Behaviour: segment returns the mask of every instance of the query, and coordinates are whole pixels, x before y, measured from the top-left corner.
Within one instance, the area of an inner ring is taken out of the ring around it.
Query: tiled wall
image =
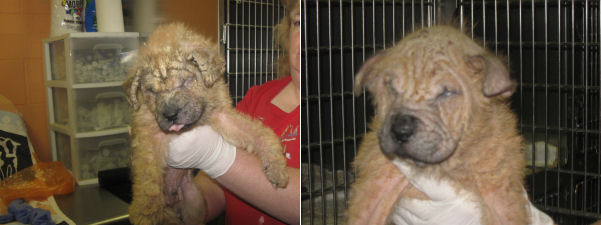
[[[23,116],[26,123],[31,141],[40,159],[44,161],[51,161],[51,156],[47,124],[46,107],[46,99],[44,89],[44,78],[42,40],[49,36],[49,22],[50,0],[0,0],[0,93],[12,101]],[[167,19],[183,21],[198,30],[217,40],[217,1],[171,0],[163,8]]]
[[[0,0],[0,93],[12,101],[23,116],[26,123],[31,141],[40,158],[48,162],[51,158],[47,125],[44,85],[42,40],[49,36],[49,0]]]
[[[202,33],[206,36],[212,38],[210,39],[217,42],[218,32],[217,30],[218,26],[218,6],[219,0],[162,0],[162,6],[163,14],[168,21],[178,21],[183,22],[197,31]]]

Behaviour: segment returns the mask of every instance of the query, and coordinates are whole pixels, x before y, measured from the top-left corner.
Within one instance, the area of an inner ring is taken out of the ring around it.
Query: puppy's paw
[[[185,224],[181,219],[180,213],[176,212],[178,211],[172,207],[170,208],[166,208],[163,210],[162,211],[163,215],[162,215],[164,219],[162,220],[160,224],[169,225],[176,225]]]
[[[286,187],[289,181],[289,178],[286,169],[286,165],[285,160],[280,160],[276,161],[268,162],[264,163],[264,167],[265,173],[267,177],[274,187],[281,188],[282,188]]]
[[[155,224],[150,217],[146,217],[141,215],[137,215],[130,213],[129,217],[132,224],[139,225],[151,225]]]
[[[129,208],[129,218],[131,223],[137,225],[153,225],[158,223],[156,222],[161,220],[161,216],[159,211],[150,211],[146,209],[142,208],[138,208],[136,205],[138,204],[132,204]]]
[[[129,213],[130,221],[134,224],[157,224],[157,221],[162,221],[162,212],[164,208],[163,197],[160,193],[153,194],[149,194],[143,190],[137,190],[136,192],[137,188],[134,193],[136,193],[129,208]],[[153,193],[156,191],[152,191]]]

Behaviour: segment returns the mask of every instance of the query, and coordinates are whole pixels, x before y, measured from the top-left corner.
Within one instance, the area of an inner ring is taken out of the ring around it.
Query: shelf
[[[77,181],[77,184],[80,186],[96,184],[98,184],[98,178],[92,178],[94,179],[89,179],[81,180]]]
[[[67,135],[72,135],[76,137],[77,138],[81,138],[98,137],[111,135],[129,133],[129,128],[127,127],[120,127],[96,131],[80,132],[73,132],[67,125],[55,123],[51,123],[53,124],[50,124],[50,129],[54,130]]]
[[[47,87],[51,87],[66,88],[69,86],[67,82],[66,81],[54,80],[47,80],[46,83]]]
[[[94,88],[114,87],[119,87],[123,85],[123,81],[113,81],[115,82],[110,82],[94,83],[90,83],[74,84],[73,87],[75,89]]]
[[[98,137],[103,136],[118,134],[128,133],[128,127],[120,127],[116,128],[108,129],[97,131],[81,132],[75,133],[75,137],[78,138]]]
[[[64,124],[54,123],[52,123],[49,125],[51,130],[53,130],[57,131],[66,135],[70,135],[71,134],[71,130],[68,125]]]
[[[123,81],[116,81],[112,82],[91,83],[89,83],[74,84],[71,87],[75,89],[97,88],[116,87],[120,87],[123,85]],[[48,87],[68,88],[71,85],[69,85],[67,81],[53,80],[49,80],[45,82]]]
[[[139,33],[135,32],[74,32],[66,34],[65,34],[44,39],[44,42],[50,42],[57,41],[65,39],[74,38],[136,38],[140,36]]]

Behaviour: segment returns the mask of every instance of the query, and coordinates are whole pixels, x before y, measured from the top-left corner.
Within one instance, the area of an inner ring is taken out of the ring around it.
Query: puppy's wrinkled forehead
[[[140,51],[141,60],[145,62],[147,69],[152,70],[153,75],[160,76],[166,76],[166,70],[173,69],[180,69],[185,68],[185,65],[189,63],[191,64],[195,63],[194,57],[198,57],[196,49],[209,46],[206,40],[188,29],[182,24],[174,24],[172,25],[159,27],[148,40]]]
[[[395,54],[400,54],[399,61],[404,61],[403,65],[412,65],[414,72],[404,75],[414,79],[430,79],[437,75],[442,71],[459,67],[463,65],[467,56],[483,54],[485,50],[464,34],[457,30],[453,29],[445,29],[444,27],[437,29],[423,30],[412,35],[400,42],[398,46],[398,50],[394,50]]]
[[[144,45],[140,48],[136,62],[131,74],[124,83],[124,87],[128,94],[128,99],[134,109],[138,109],[140,105],[138,93],[142,95],[146,94],[168,91],[174,88],[182,89],[199,88],[212,88],[216,82],[222,82],[222,78],[225,68],[224,62],[220,54],[218,45],[201,35],[188,28],[183,23],[171,23],[159,26],[152,34]]]
[[[456,29],[449,27],[435,27],[415,32],[407,36],[396,45],[372,57],[364,66],[366,68],[361,74],[363,80],[370,91],[377,92],[380,87],[374,87],[368,83],[378,80],[382,80],[387,89],[391,89],[405,97],[410,97],[421,93],[426,94],[424,90],[432,89],[432,83],[443,83],[458,77],[455,76],[464,72],[461,67],[466,65],[466,57],[470,56],[484,54],[486,50],[477,44],[463,33]]]
[[[174,23],[161,26],[155,30],[148,40],[140,50],[137,65],[137,75],[142,80],[147,80],[143,84],[166,87],[178,87],[182,82],[195,76],[196,80],[201,80],[209,87],[220,77],[224,69],[224,64],[219,52],[218,45],[214,44],[207,38],[193,31],[180,23]]]

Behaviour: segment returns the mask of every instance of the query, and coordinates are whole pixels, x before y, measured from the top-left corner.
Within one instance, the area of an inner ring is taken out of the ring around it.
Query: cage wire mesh
[[[572,1],[558,0],[467,0],[463,1],[417,0],[303,0],[301,4],[303,25],[301,37],[302,97],[302,224],[342,224],[354,175],[351,165],[373,111],[368,97],[364,93],[355,98],[354,75],[366,59],[379,50],[392,46],[406,34],[416,29],[436,24],[445,15],[454,14],[459,16],[461,25],[473,38],[493,52],[507,59],[512,78],[518,82],[518,88],[511,100],[512,108],[519,118],[519,128],[525,139],[524,145],[527,168],[526,186],[533,203],[551,216],[559,224],[588,224],[601,218],[601,192],[600,117],[601,85],[599,47],[601,32],[599,1],[576,0]]]
[[[225,78],[229,85],[229,91],[235,105],[243,98],[250,87],[262,84],[278,77],[276,63],[278,58],[279,50],[277,45],[273,37],[273,29],[285,15],[286,13],[280,0],[220,0],[219,9],[223,16],[220,22],[221,28],[221,35],[219,39],[225,53],[226,65]],[[223,214],[207,224],[225,224],[225,216]]]
[[[222,29],[221,41],[225,48],[226,66],[226,79],[229,83],[230,89],[230,94],[236,103],[242,99],[249,88],[255,85],[259,85],[273,79],[277,79],[277,68],[276,64],[279,52],[278,47],[273,37],[273,29],[279,22],[286,12],[281,4],[280,0],[223,0],[224,22]]]

